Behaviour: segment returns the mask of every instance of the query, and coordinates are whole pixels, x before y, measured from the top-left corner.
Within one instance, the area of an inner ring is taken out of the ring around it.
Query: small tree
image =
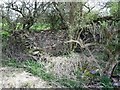
[[[19,18],[19,22],[22,24],[22,28],[25,29],[29,30],[30,28],[36,21],[42,11],[44,7],[43,8],[44,4],[45,3],[38,2],[35,0],[33,3],[29,1],[30,2],[24,1],[16,2],[12,2],[6,3],[7,6],[5,7],[11,9],[11,10],[16,12],[14,13],[19,13],[20,16],[21,14],[21,18]]]

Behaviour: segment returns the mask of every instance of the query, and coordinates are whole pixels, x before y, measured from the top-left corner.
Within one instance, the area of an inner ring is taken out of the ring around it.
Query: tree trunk
[[[79,22],[82,16],[82,9],[83,7],[82,2],[71,2],[73,3],[69,3],[70,8],[69,15],[69,38],[70,40],[75,39],[74,36],[76,31],[78,27],[77,24],[81,25],[80,24]],[[74,48],[74,43],[70,43],[70,50],[72,50],[73,52]]]

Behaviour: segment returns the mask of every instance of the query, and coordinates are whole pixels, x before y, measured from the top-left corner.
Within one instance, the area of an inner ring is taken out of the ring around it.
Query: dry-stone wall
[[[17,31],[14,31],[10,37],[9,38],[6,44],[6,47],[3,48],[3,56],[13,58],[20,60],[22,60],[31,59],[31,58],[28,53],[30,49],[36,49],[34,48],[41,50],[46,53],[53,55],[59,55],[68,53],[69,46],[63,43],[68,40],[67,30],[46,30],[38,32],[29,32],[21,30]]]

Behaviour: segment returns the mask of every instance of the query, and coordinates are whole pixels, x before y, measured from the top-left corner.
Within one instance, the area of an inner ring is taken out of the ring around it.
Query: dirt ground
[[[20,68],[18,69],[19,68],[7,67],[0,67],[0,89],[3,88],[51,88],[52,86],[47,83],[47,82],[43,80],[38,77],[32,75],[24,70]]]
[[[45,81],[39,77],[35,76],[34,76],[30,73],[29,73],[22,68],[5,67],[0,67],[0,88],[57,88],[55,87],[60,88],[61,86],[60,84],[56,85],[56,83],[52,82],[54,83],[50,83],[46,81]],[[53,74],[59,78],[61,78],[63,76],[67,76],[69,78],[75,78],[75,76],[74,75],[70,75],[70,73],[74,71],[77,67],[73,67],[78,65],[75,65],[79,62],[81,62],[82,57],[79,55],[73,54],[71,58],[69,57],[54,57],[46,56],[46,59],[49,61],[45,63],[46,72],[49,72]],[[72,58],[75,57],[77,58]],[[38,62],[39,64],[39,61]],[[40,62],[41,64],[41,61]]]

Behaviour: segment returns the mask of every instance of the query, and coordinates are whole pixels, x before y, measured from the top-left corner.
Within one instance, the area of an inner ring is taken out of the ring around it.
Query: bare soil
[[[20,68],[6,67],[0,67],[0,74],[1,72],[0,77],[0,88],[50,88],[53,86],[49,85],[49,83],[43,80],[38,77],[34,76],[31,74],[25,71],[24,69]]]

